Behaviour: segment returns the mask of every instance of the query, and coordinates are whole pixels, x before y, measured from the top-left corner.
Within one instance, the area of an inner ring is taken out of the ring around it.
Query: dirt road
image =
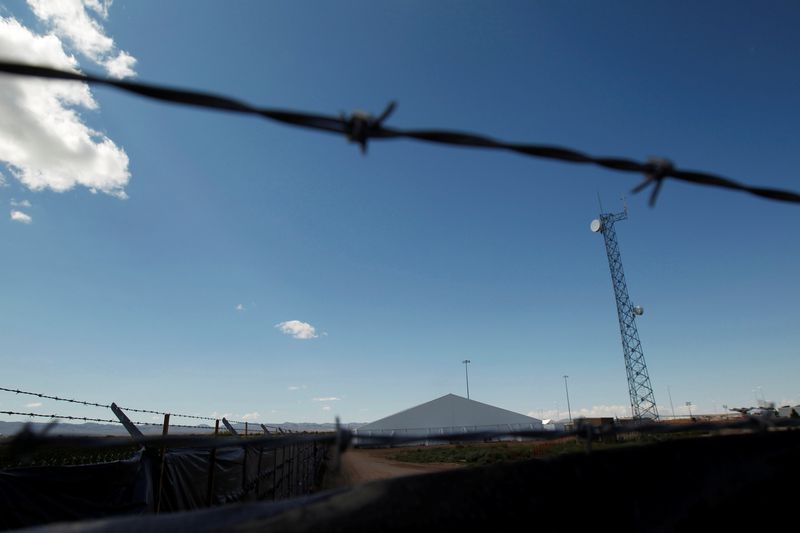
[[[461,465],[436,463],[432,464],[419,464],[396,461],[387,457],[397,453],[397,449],[350,449],[342,455],[341,471],[336,482],[337,486],[350,486],[374,480],[422,474],[459,468],[463,468]]]

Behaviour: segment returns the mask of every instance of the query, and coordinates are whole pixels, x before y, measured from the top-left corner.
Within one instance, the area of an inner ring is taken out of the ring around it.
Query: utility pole
[[[691,420],[692,418],[692,414],[691,410],[692,402],[690,401],[685,402],[685,404],[687,407],[689,412],[689,416]]]
[[[469,391],[468,370],[468,366],[471,362],[471,361],[467,359],[461,362],[465,365],[465,369],[466,385],[467,399],[471,398],[470,397]]]
[[[571,423],[572,422],[571,409],[569,396],[568,385],[567,380],[569,376],[564,374],[563,378],[564,378],[568,408],[569,419]]]
[[[672,400],[670,387],[668,385],[668,392],[673,419],[677,418],[676,417],[673,402]]]

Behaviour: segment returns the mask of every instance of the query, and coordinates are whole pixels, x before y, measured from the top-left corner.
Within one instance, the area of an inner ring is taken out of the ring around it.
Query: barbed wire
[[[90,406],[105,408],[110,408],[110,404],[102,404],[67,398],[60,397],[41,393],[31,392],[18,389],[13,389],[0,387],[0,391],[2,391],[48,399]]]
[[[0,411],[1,414],[31,417],[37,417],[55,419],[59,419],[78,420],[88,422],[98,422],[107,423],[122,424],[119,420],[95,418],[53,414],[28,413],[9,411]]]
[[[54,446],[69,446],[79,448],[114,448],[125,442],[144,446],[189,449],[210,449],[262,447],[266,449],[274,449],[299,444],[313,443],[332,444],[338,441],[344,445],[349,442],[351,435],[347,430],[343,430],[338,439],[336,433],[332,431],[318,434],[260,435],[248,439],[234,436],[212,436],[172,434],[164,435],[144,435],[135,439],[128,436],[121,436],[117,439],[109,439],[104,437],[65,435],[53,436],[49,434],[49,428],[37,433],[29,427],[25,427],[3,443],[8,445],[10,450],[30,451],[40,447]]]
[[[29,413],[10,411],[0,411],[0,414],[4,414],[14,416],[23,416],[30,417],[49,418],[55,420],[62,420],[60,419],[90,422],[98,422],[116,424],[122,424],[121,420],[105,419],[56,414],[47,414],[28,412]],[[170,423],[169,428],[176,428],[199,429],[210,430],[214,429],[209,426],[174,424]],[[162,427],[162,423],[135,421],[131,421],[134,425],[147,426]]]
[[[800,419],[788,418],[770,419],[761,417],[747,416],[733,421],[717,422],[694,422],[682,424],[636,421],[619,424],[608,424],[603,426],[579,425],[571,430],[470,431],[439,434],[379,435],[366,435],[346,429],[315,434],[261,435],[246,439],[226,436],[170,435],[152,435],[137,439],[136,443],[147,446],[205,449],[249,447],[263,447],[269,449],[310,442],[327,443],[342,442],[342,450],[354,442],[358,445],[375,446],[395,446],[423,442],[467,442],[499,440],[505,438],[523,438],[541,440],[554,440],[569,437],[591,439],[600,437],[630,434],[651,435],[665,435],[679,433],[697,433],[730,430],[763,431],[800,428]],[[119,441],[112,442],[104,438],[81,436],[60,436],[56,438],[25,428],[7,441],[12,444],[22,442],[27,447],[52,444],[102,448],[119,446]]]
[[[218,420],[213,417],[207,417],[196,415],[192,415],[176,413],[172,413],[141,409],[119,406],[120,409],[127,412],[135,412],[149,414],[161,415],[163,416],[168,414],[172,417],[177,417],[194,419],[214,421]]]
[[[193,90],[177,89],[149,84],[105,78],[91,75],[11,62],[0,62],[0,72],[10,74],[80,82],[109,86],[149,98],[172,103],[225,111],[249,114],[295,126],[341,134],[361,147],[365,153],[370,139],[393,139],[404,138],[433,143],[469,147],[510,151],[521,155],[573,163],[596,165],[607,169],[643,174],[646,178],[632,190],[637,193],[652,185],[649,203],[653,206],[664,181],[669,178],[695,184],[740,191],[764,198],[793,203],[800,203],[800,194],[787,190],[746,185],[725,177],[709,173],[676,168],[671,161],[661,158],[652,158],[644,162],[618,157],[597,157],[573,149],[556,146],[502,142],[484,135],[455,131],[388,128],[382,124],[396,108],[394,101],[377,117],[357,111],[349,116],[334,116],[259,107],[228,97]]]
[[[102,404],[94,402],[79,400],[40,393],[2,387],[0,387],[0,391],[26,395],[47,399],[89,406],[104,408],[110,408],[111,404]],[[212,417],[208,417],[177,413],[171,413],[144,409],[140,409],[120,406],[118,407],[124,411],[159,415],[163,416],[168,414],[172,417],[193,419],[214,421],[218,419]],[[196,427],[194,426],[183,426],[176,424],[170,424],[170,426],[181,427]],[[244,424],[244,422],[231,422],[238,424]]]

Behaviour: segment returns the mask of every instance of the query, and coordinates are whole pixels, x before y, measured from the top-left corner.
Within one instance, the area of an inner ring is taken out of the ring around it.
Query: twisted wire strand
[[[334,116],[254,106],[232,98],[194,90],[178,89],[144,83],[113,79],[44,67],[8,62],[0,62],[1,73],[80,82],[108,86],[149,98],[189,106],[255,115],[286,124],[344,135],[350,141],[358,144],[364,152],[369,140],[403,138],[438,144],[509,151],[526,156],[583,164],[591,164],[612,170],[642,174],[646,177],[632,192],[637,193],[652,185],[649,205],[654,205],[663,183],[667,178],[694,184],[739,191],[767,199],[800,204],[800,193],[783,189],[747,185],[719,175],[699,171],[679,169],[666,159],[653,159],[641,162],[626,158],[594,156],[572,149],[558,146],[504,142],[484,135],[455,131],[388,128],[382,124],[397,106],[391,102],[378,118],[362,113],[354,113],[349,116]]]
[[[118,420],[75,416],[69,415],[36,413],[30,412],[0,411],[1,414],[16,416],[47,418],[55,420],[71,420],[87,422],[94,422],[116,424],[123,424]],[[211,426],[202,426],[175,424],[170,424],[169,427],[199,429],[212,430]],[[131,421],[133,424],[143,426],[151,426],[162,427],[162,423],[150,422]]]
[[[111,408],[110,404],[103,404],[79,400],[40,393],[8,388],[0,387],[0,391],[10,392],[11,393],[27,395],[40,398],[89,406],[105,408]],[[215,418],[177,413],[170,413],[144,409],[140,409],[120,406],[119,408],[127,412],[134,412],[146,414],[165,415],[169,414],[172,417],[185,418],[203,420],[215,421]],[[184,427],[176,424],[170,424],[171,426]],[[187,427],[195,427],[193,426],[184,426]]]

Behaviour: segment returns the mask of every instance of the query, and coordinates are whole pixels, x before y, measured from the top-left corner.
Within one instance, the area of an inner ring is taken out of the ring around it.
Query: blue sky
[[[465,394],[463,359],[470,359],[471,398],[537,417],[567,413],[562,374],[569,374],[572,413],[629,414],[628,395],[612,289],[602,239],[588,230],[600,195],[606,210],[617,210],[639,176],[497,153],[396,141],[373,141],[366,156],[342,138],[247,117],[175,107],[96,87],[90,91],[97,109],[72,105],[81,122],[114,144],[113,159],[100,155],[84,166],[79,151],[70,188],[42,173],[23,174],[2,139],[21,139],[16,121],[0,123],[1,200],[12,214],[0,224],[2,296],[0,302],[2,386],[177,412],[226,415],[260,421],[370,421],[450,392]],[[670,157],[680,167],[712,171],[747,183],[798,190],[796,115],[800,101],[799,36],[800,8],[793,2],[612,2],[484,2],[166,2],[117,0],[87,14],[113,44],[97,52],[46,11],[46,0],[6,1],[0,11],[8,34],[12,18],[35,38],[52,34],[83,70],[228,94],[256,104],[333,114],[361,109],[379,113],[390,99],[399,103],[389,125],[472,130],[509,140],[560,144],[602,155]],[[694,412],[756,404],[756,398],[800,404],[798,207],[730,192],[668,182],[653,210],[642,196],[627,197],[631,217],[617,227],[631,298],[646,308],[638,327],[660,412],[671,415],[668,387],[677,413],[691,400]],[[3,394],[0,408],[101,416],[109,413],[67,407]],[[313,338],[295,339],[274,326],[294,319],[314,327]],[[41,141],[31,148],[31,165],[53,165],[59,153]],[[0,49],[0,54],[26,58],[24,49]]]

